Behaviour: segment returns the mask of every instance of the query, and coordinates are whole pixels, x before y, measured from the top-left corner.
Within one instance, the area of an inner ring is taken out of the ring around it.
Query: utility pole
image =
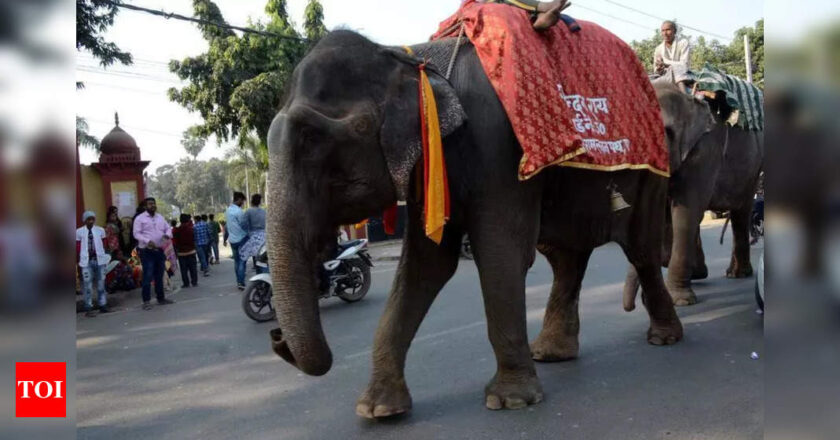
[[[249,173],[247,169],[246,168],[245,174],[246,194],[246,200],[245,202],[247,206],[249,206],[250,200],[249,179]]]
[[[749,38],[746,33],[743,37],[745,52],[746,70],[746,74],[747,78],[746,79],[748,83],[752,83],[752,74],[751,55],[749,42]]]

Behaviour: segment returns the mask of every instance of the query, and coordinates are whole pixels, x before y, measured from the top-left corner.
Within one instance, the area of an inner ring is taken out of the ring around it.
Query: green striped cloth
[[[763,94],[760,89],[740,78],[726,74],[706,63],[702,71],[695,74],[698,90],[711,92],[724,91],[727,103],[731,107],[739,110],[738,126],[745,129],[759,131],[763,131],[764,127]]]

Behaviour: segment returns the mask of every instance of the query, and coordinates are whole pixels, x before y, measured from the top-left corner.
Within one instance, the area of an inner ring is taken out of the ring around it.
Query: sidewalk
[[[402,250],[402,242],[401,238],[396,240],[390,240],[381,242],[371,243],[368,244],[369,253],[373,261],[398,261],[400,258]]]

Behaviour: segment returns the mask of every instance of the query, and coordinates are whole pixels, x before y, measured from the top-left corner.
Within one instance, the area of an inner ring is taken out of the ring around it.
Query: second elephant
[[[671,177],[669,184],[670,221],[665,233],[664,243],[671,246],[663,253],[668,272],[666,284],[676,305],[684,306],[696,303],[696,296],[691,287],[691,280],[706,278],[708,274],[699,233],[699,226],[706,210],[730,211],[734,241],[730,265],[726,272],[727,278],[751,277],[749,234],[749,224],[756,184],[763,165],[764,153],[763,132],[746,130],[728,125],[726,121],[732,112],[723,99],[701,101],[684,93],[668,81],[655,81],[654,85],[660,105],[670,152]],[[635,272],[631,266],[625,286],[625,309],[632,310],[635,296],[639,286]]]

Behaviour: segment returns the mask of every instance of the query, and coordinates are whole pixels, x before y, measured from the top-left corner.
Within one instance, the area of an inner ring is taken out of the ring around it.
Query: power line
[[[122,91],[132,92],[137,93],[144,94],[152,96],[159,96],[163,95],[166,96],[166,92],[154,91],[146,89],[133,88],[115,84],[110,84],[98,82],[90,81],[83,81],[86,87],[90,85],[115,89]]]
[[[142,12],[169,19],[174,19],[212,26],[220,28],[241,31],[241,32],[282,39],[305,42],[310,41],[306,38],[283,35],[271,32],[247,28],[199,18],[181,15],[181,14],[166,12],[162,10],[154,10],[134,5],[121,3],[112,1],[104,2],[116,7]]]
[[[662,21],[668,21],[668,20],[638,9],[628,6],[613,0],[601,0],[614,5],[637,13],[642,15]],[[724,40],[730,42],[732,41],[732,39],[721,35],[699,29],[685,24],[679,21],[679,26],[704,34],[716,37]]]
[[[184,86],[179,82],[170,78],[159,77],[134,72],[122,71],[106,71],[89,68],[82,66],[77,66],[76,71],[81,72],[126,78],[133,79],[137,79],[172,84],[170,85]]]
[[[648,30],[654,29],[654,27],[652,26],[645,25],[625,19],[609,14],[600,11],[589,7],[578,4],[575,4],[574,7],[583,9],[588,10],[597,14],[601,15],[629,24]]]
[[[127,129],[131,131],[141,131],[148,132],[154,134],[178,138],[182,138],[182,134],[175,134],[167,132],[164,132],[146,128],[131,125],[121,124],[120,123],[120,127]],[[87,121],[94,122],[107,125],[113,124],[113,121],[107,121],[99,119],[93,118],[86,118]]]

